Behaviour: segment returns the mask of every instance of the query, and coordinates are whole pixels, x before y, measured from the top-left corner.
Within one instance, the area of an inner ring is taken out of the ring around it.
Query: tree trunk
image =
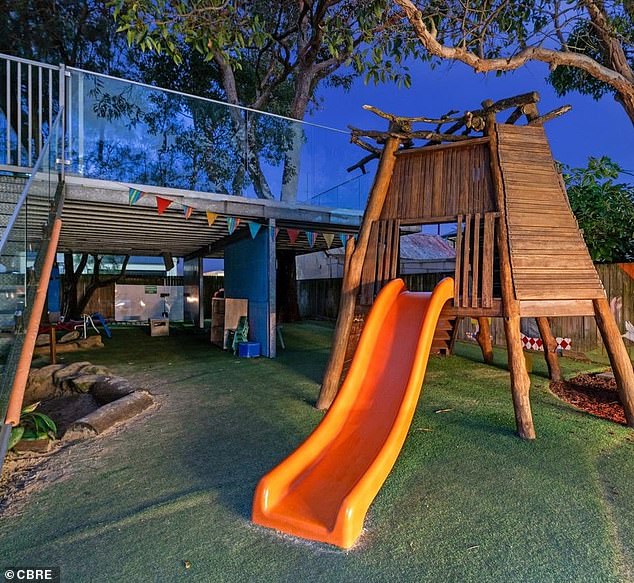
[[[300,317],[297,292],[295,252],[291,250],[277,250],[277,279],[276,286],[277,308],[277,319],[278,323],[298,321]]]
[[[302,126],[298,123],[293,123],[289,130],[291,137],[291,144],[289,149],[284,156],[284,165],[281,196],[281,201],[292,203],[296,201],[298,196],[300,167],[301,163],[301,154],[304,141],[304,132]],[[312,196],[319,193],[313,192]]]
[[[73,256],[73,252],[64,252],[63,301],[62,313],[66,320],[78,318],[80,314],[78,307],[78,286],[80,278],[85,268],[89,256],[86,253],[82,254],[78,267],[75,270]]]
[[[301,152],[307,138],[304,132],[304,126],[298,121],[289,127],[291,142],[289,150],[284,154],[284,165],[281,195],[281,201],[291,203],[296,201],[298,196],[299,178],[301,167]],[[295,96],[291,109],[291,117],[298,120],[303,119],[312,91],[313,75],[309,70],[299,73],[295,89]],[[319,194],[313,191],[312,195]]]

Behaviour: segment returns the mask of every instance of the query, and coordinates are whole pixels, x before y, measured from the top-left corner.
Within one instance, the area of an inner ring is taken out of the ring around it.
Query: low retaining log
[[[152,396],[146,391],[136,391],[128,395],[101,407],[95,411],[75,421],[68,429],[64,435],[64,440],[70,440],[79,439],[94,435],[98,435],[116,424],[127,420],[139,414],[151,406],[154,402]]]

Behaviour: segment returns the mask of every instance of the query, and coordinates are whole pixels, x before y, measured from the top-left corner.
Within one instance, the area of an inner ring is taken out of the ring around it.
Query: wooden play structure
[[[357,242],[348,239],[340,307],[331,354],[318,400],[318,408],[328,408],[334,400],[359,341],[364,321],[380,290],[397,276],[400,228],[428,223],[455,223],[457,227],[456,256],[453,297],[441,314],[431,351],[449,352],[457,319],[463,317],[477,318],[481,326],[477,338],[487,363],[492,357],[488,318],[503,317],[508,349],[508,365],[518,434],[527,440],[535,437],[529,397],[530,382],[520,339],[520,317],[536,317],[551,378],[560,378],[555,342],[548,317],[595,315],[613,369],[628,425],[634,428],[634,372],[601,283],[568,202],[565,187],[550,150],[542,124],[570,110],[568,105],[541,116],[537,110],[538,93],[529,93],[495,102],[485,101],[479,109],[452,118],[453,112],[439,119],[402,117],[365,107],[390,122],[387,132],[352,129],[352,140],[371,153],[359,163],[360,167],[377,156],[379,163]],[[435,129],[414,130],[416,124],[434,124]],[[496,116],[510,109],[502,123]]]

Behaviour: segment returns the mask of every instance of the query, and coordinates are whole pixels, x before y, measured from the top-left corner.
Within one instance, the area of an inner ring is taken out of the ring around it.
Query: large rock
[[[58,340],[58,344],[65,344],[76,340],[80,338],[81,337],[81,333],[77,330],[73,330],[65,334]]]
[[[102,365],[89,364],[91,365],[86,366],[81,369],[81,375],[97,375],[106,377],[107,376],[112,376],[112,374],[108,368]]]
[[[116,424],[129,419],[137,415],[149,407],[153,404],[153,399],[149,393],[145,391],[136,391],[124,397],[101,407],[95,411],[76,421],[70,426],[64,435],[63,440],[71,440],[81,439],[99,434]]]
[[[79,350],[82,350],[94,348],[103,348],[104,346],[101,335],[96,335],[94,336],[88,336],[87,338],[77,341],[78,347],[79,345]]]
[[[64,391],[68,390],[74,393],[89,393],[95,384],[102,381],[108,377],[96,374],[84,374],[83,370],[80,375],[64,381]]]
[[[116,377],[107,377],[94,383],[91,389],[91,393],[95,399],[100,405],[104,405],[125,397],[135,391],[135,386],[134,388],[126,378]]]
[[[99,348],[103,348],[104,345],[100,336],[94,335],[96,336],[89,336],[88,338],[56,345],[56,353],[59,354],[79,351]],[[34,355],[45,355],[49,354],[50,348],[49,346],[41,346],[35,348]]]
[[[25,391],[24,402],[25,405],[31,404],[35,402],[55,397],[57,392],[53,377],[55,373],[65,367],[61,363],[54,365],[50,365],[37,369],[33,369],[30,371]]]
[[[91,362],[85,361],[71,363],[56,371],[53,375],[53,380],[57,386],[62,387],[65,380],[73,378],[80,375],[83,369],[86,367],[92,366]]]
[[[50,343],[50,335],[48,334],[39,334],[36,339],[35,346],[38,347],[48,346]]]

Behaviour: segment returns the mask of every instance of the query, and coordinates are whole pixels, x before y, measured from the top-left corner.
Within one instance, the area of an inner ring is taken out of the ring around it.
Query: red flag
[[[166,209],[170,206],[173,201],[159,196],[156,196],[156,200],[158,213],[159,215],[163,214]]]
[[[299,229],[292,229],[286,228],[289,238],[291,244],[294,245],[298,237],[299,233]]]

